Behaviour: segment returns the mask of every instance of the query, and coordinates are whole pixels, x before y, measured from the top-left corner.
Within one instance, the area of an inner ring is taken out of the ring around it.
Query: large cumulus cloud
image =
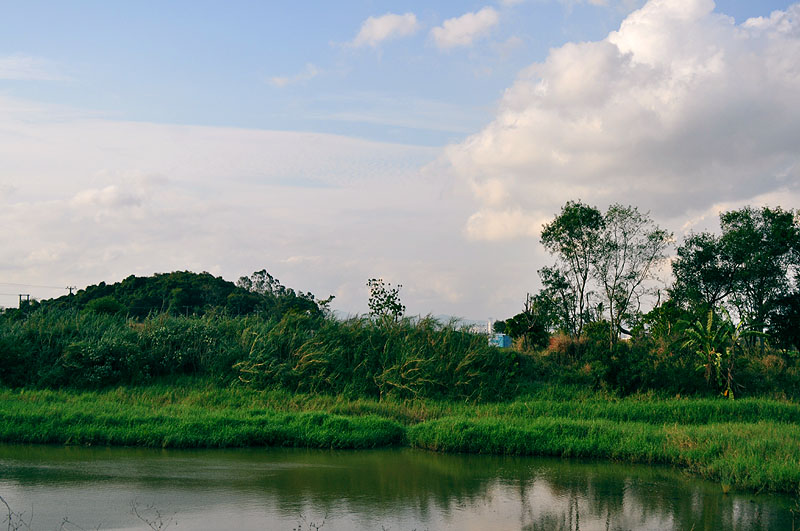
[[[470,185],[481,208],[465,224],[468,236],[483,239],[530,235],[567,200],[580,198],[600,205],[615,202],[636,204],[663,218],[689,217],[723,202],[740,202],[768,194],[796,198],[800,170],[800,4],[737,25],[732,18],[715,12],[713,0],[653,0],[624,19],[619,29],[598,42],[569,43],[551,51],[544,62],[530,65],[504,94],[494,121],[478,133],[447,150],[446,160]]]

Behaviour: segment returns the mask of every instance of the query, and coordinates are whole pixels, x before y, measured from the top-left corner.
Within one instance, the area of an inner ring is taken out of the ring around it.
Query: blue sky
[[[550,260],[538,246],[537,229],[568,199],[636,204],[677,233],[712,224],[716,211],[729,205],[775,201],[792,208],[796,186],[792,117],[797,104],[791,65],[797,63],[798,7],[789,1],[697,0],[507,0],[498,2],[15,2],[4,4],[0,30],[0,204],[8,231],[0,239],[7,255],[0,257],[0,292],[16,291],[11,284],[80,285],[175,269],[208,270],[232,279],[266,266],[287,284],[325,296],[335,292],[340,310],[356,312],[366,309],[365,280],[377,275],[402,284],[410,312],[498,318],[517,312],[527,292],[537,289],[535,270]],[[535,86],[561,88],[559,99],[531,92]],[[735,148],[726,167],[729,147],[746,144],[747,161],[736,160]],[[603,141],[588,129],[586,123],[603,123]],[[637,109],[661,115],[656,125]],[[0,296],[0,305],[14,306],[14,296]],[[579,123],[563,118],[576,112],[586,119]],[[30,289],[39,298],[59,293]],[[759,109],[761,117],[750,116],[741,109]],[[710,148],[696,153],[697,141]]]
[[[576,37],[581,39],[601,37],[621,19],[622,11],[583,5],[568,7],[552,1],[497,9],[503,20],[481,45],[441,52],[430,41],[428,31],[446,19],[484,7],[483,3],[367,2],[330,3],[326,2],[255,2],[224,4],[217,2],[88,2],[79,4],[25,2],[5,8],[0,46],[7,53],[40,59],[49,72],[64,79],[56,83],[20,81],[3,89],[39,100],[90,109],[127,120],[326,132],[416,144],[440,145],[464,136],[490,119],[492,106],[522,66],[544,57],[548,49]],[[384,41],[379,47],[348,47],[366,18],[390,13],[415,13],[420,27],[412,36]],[[268,80],[281,76],[298,79],[283,87],[272,86]]]
[[[491,119],[493,106],[522,67],[545,58],[549,49],[568,42],[600,39],[616,27],[636,2],[612,6],[535,0],[507,7],[479,2],[128,2],[16,2],[4,7],[0,47],[4,54],[33,58],[48,75],[63,78],[52,82],[37,80],[4,81],[2,90],[8,94],[95,111],[114,119],[186,124],[326,132],[414,144],[441,145],[463,138]],[[429,31],[446,20],[488,6],[496,8],[501,22],[473,45],[442,51],[432,43]],[[348,47],[365,19],[391,13],[415,13],[420,28],[411,36],[383,41],[378,47]],[[717,9],[740,19],[786,7],[789,2],[719,1]],[[296,80],[283,87],[272,86],[268,80],[278,76]]]

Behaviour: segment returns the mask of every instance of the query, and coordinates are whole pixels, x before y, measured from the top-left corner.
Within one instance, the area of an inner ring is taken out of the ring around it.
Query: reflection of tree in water
[[[781,513],[760,503],[752,503],[748,496],[722,496],[719,486],[688,479],[670,469],[613,464],[534,460],[521,458],[451,455],[401,451],[394,453],[344,454],[341,466],[291,469],[290,473],[269,478],[263,486],[277,497],[279,506],[291,511],[298,499],[304,499],[323,511],[341,504],[343,493],[370,493],[370,497],[350,497],[347,503],[350,509],[357,512],[412,510],[426,521],[434,508],[447,514],[457,507],[486,504],[499,490],[519,495],[520,506],[520,527],[524,529],[580,529],[583,522],[603,523],[605,529],[632,529],[663,524],[678,529],[780,529]],[[334,455],[328,454],[320,461],[329,462]]]
[[[489,457],[476,459],[472,456],[445,455],[421,452],[400,451],[396,452],[335,453],[341,460],[337,462],[330,453],[320,459],[321,466],[294,468],[264,479],[261,486],[276,498],[278,507],[292,511],[299,498],[321,508],[341,506],[344,493],[354,493],[346,499],[348,507],[355,512],[387,512],[412,509],[426,520],[434,508],[447,514],[457,507],[479,505],[492,495],[490,486],[497,481],[496,472],[503,458]]]
[[[345,511],[382,519],[394,514],[413,515],[426,523],[436,515],[450,516],[457,509],[474,507],[479,511],[503,499],[518,503],[519,529],[630,529],[662,527],[680,529],[780,529],[791,525],[790,507],[762,497],[740,495],[722,496],[719,486],[691,480],[668,468],[601,463],[578,463],[562,460],[439,454],[407,450],[352,452],[256,449],[235,451],[156,452],[138,449],[58,449],[39,447],[5,451],[18,453],[15,466],[4,473],[5,479],[21,485],[92,484],[122,485],[149,492],[162,492],[185,498],[201,496],[212,504],[221,491],[230,499],[240,493],[262,500],[264,508],[275,507],[280,514],[291,517],[310,507],[321,514]]]
[[[577,530],[583,528],[614,530],[618,529],[663,528],[709,530],[779,529],[790,521],[788,507],[782,508],[757,502],[753,496],[741,495],[723,496],[718,485],[691,480],[674,471],[658,467],[647,467],[600,463],[577,464],[566,462],[546,461],[527,482],[523,476],[516,477],[515,491],[520,500],[520,528],[527,530],[552,529]]]

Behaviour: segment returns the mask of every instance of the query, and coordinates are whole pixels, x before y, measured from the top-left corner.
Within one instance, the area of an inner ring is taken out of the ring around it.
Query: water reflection
[[[130,502],[152,503],[176,520],[183,529],[293,529],[300,523],[324,523],[323,530],[352,529],[469,529],[582,530],[665,529],[728,530],[793,529],[794,500],[787,497],[739,494],[723,495],[719,486],[691,479],[671,469],[601,463],[581,463],[540,459],[436,454],[406,450],[347,452],[270,449],[178,451],[11,446],[0,446],[0,494],[19,511],[33,506],[35,528],[55,529],[65,516],[85,528],[142,529],[141,523],[130,513]]]

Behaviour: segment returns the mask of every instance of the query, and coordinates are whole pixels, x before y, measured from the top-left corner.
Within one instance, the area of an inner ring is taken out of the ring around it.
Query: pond
[[[719,485],[694,479],[670,468],[546,459],[437,454],[406,449],[349,452],[285,449],[171,450],[0,445],[0,495],[35,529],[58,529],[66,517],[69,521],[63,529],[141,529],[344,530],[626,530],[631,529],[772,530],[800,528],[800,506],[792,497],[736,493],[724,494]]]

